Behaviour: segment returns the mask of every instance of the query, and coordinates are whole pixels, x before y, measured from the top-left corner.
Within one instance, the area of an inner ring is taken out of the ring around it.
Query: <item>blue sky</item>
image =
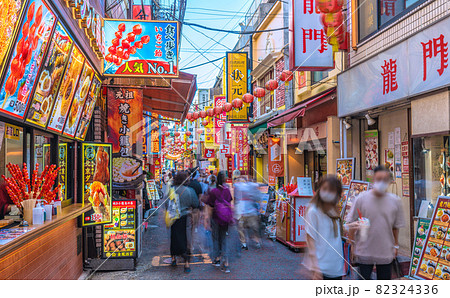
[[[182,31],[182,39],[180,59],[180,67],[181,69],[199,64],[225,56],[225,53],[234,47],[238,39],[238,35],[212,31],[194,27],[194,28],[184,25]],[[210,27],[231,30],[240,30],[239,23],[244,20],[244,16],[253,0],[187,0],[187,6],[185,18],[186,22],[194,23]],[[197,75],[197,80],[198,88],[209,88],[213,86],[215,78],[221,67],[223,62],[219,61],[214,63],[216,66],[211,63],[197,68],[190,69],[184,71]],[[197,48],[203,53],[206,58],[194,49]],[[205,36],[195,30],[202,32]],[[214,42],[219,40],[220,44]],[[208,36],[215,40],[212,40],[206,36]]]

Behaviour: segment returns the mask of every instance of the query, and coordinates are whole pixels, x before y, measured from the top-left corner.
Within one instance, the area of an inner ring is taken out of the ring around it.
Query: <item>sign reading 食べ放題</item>
[[[178,67],[179,29],[179,23],[175,21],[146,21],[105,19],[104,24],[106,56],[105,57],[103,67],[103,74],[107,76],[140,77],[178,77],[179,73]]]

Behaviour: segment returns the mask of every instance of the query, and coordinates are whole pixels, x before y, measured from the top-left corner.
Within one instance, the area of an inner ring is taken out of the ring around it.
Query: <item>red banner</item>
[[[249,150],[247,129],[248,125],[243,125],[239,126],[235,125],[232,125],[232,137],[231,141],[232,147],[232,153],[234,156],[234,169],[238,169],[241,173],[241,175],[247,175],[249,172]]]
[[[133,19],[138,20],[151,20],[151,5],[133,5]]]
[[[215,117],[214,122],[214,126],[215,130],[214,135],[215,133],[215,144],[220,144],[223,142],[223,138],[221,136],[222,131],[222,127],[226,124],[227,115],[224,111],[224,113],[222,113],[217,117]],[[214,99],[214,107],[221,107],[227,102],[226,100],[226,96],[215,96]]]
[[[269,175],[269,183],[271,177],[283,177],[284,175],[284,158],[282,152],[281,139],[279,138],[269,138],[268,144],[269,154],[269,169],[268,167]]]

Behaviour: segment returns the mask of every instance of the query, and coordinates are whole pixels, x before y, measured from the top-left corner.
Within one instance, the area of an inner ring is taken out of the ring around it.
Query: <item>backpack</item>
[[[173,187],[170,187],[168,197],[168,205],[165,216],[165,222],[167,227],[171,227],[174,223],[175,221],[181,217],[180,214],[180,203],[179,196],[175,191]]]
[[[220,226],[225,226],[233,223],[233,213],[232,209],[231,204],[227,199],[225,196],[230,193],[224,193],[224,189],[223,188],[221,189],[215,189],[216,194],[215,195],[217,196],[215,202],[214,207],[214,211],[216,216],[217,222]],[[220,195],[219,193],[220,190]]]

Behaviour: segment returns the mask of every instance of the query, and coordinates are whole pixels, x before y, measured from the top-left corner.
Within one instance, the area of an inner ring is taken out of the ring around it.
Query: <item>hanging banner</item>
[[[232,103],[234,99],[238,98],[242,99],[242,96],[248,92],[248,62],[247,64],[248,54],[245,52],[227,52],[226,59],[226,88],[227,92],[226,94],[228,103]],[[243,107],[239,110],[234,109],[229,113],[228,120],[235,122],[248,122],[248,112],[249,104],[243,102]]]
[[[284,157],[282,153],[281,140],[280,138],[269,138],[268,142],[269,160],[268,172],[269,178],[272,177],[283,177],[284,175]]]
[[[143,112],[143,90],[135,88],[108,88],[107,94],[108,104],[108,141],[113,144],[113,185],[118,188],[125,189],[134,188],[142,182],[144,177],[142,167]]]
[[[104,76],[143,77],[166,77],[173,78],[178,77],[179,73],[178,67],[179,31],[179,23],[174,21],[141,21],[104,19],[105,45],[107,54],[104,60],[103,69]]]
[[[82,184],[83,206],[88,203],[92,204],[92,209],[89,211],[83,214],[82,219],[83,226],[110,223],[111,221],[112,203],[112,168],[111,164],[112,146],[111,144],[90,143],[82,143]]]
[[[205,127],[204,125],[205,133],[205,145],[207,148],[211,148],[214,147],[215,140],[214,133],[215,132],[214,127],[214,120],[209,117],[208,118],[208,123]],[[207,106],[209,107],[205,107],[205,110],[212,109],[214,108],[211,106]]]
[[[225,111],[214,118],[214,140],[215,144],[220,144],[224,141],[221,136],[222,128],[225,124],[227,119],[227,115]],[[226,100],[226,96],[214,96],[214,105],[215,109],[216,107],[220,108],[227,102]]]
[[[66,143],[60,143],[59,145],[58,160],[58,165],[60,169],[58,175],[59,179],[60,191],[60,196],[61,200],[66,200],[67,198],[67,188],[66,190],[67,184],[67,150],[68,144]]]
[[[133,19],[136,20],[151,20],[151,5],[134,4],[132,8],[133,12]]]
[[[323,70],[334,69],[334,56],[331,45],[328,44],[327,37],[320,19],[320,13],[316,6],[315,0],[293,0],[293,4],[290,35],[290,68],[303,71],[319,71]]]
[[[249,171],[249,152],[248,137],[247,133],[248,125],[244,125],[238,126],[232,125],[232,138],[231,142],[232,146],[232,153],[234,156],[234,169],[238,169],[241,173],[241,175],[248,175]]]
[[[0,89],[0,110],[5,113],[16,118],[23,119],[27,110],[33,90],[37,82],[36,78],[42,66],[44,57],[48,47],[50,37],[56,22],[56,17],[45,2],[40,0],[30,1],[28,5],[25,9],[26,13],[23,21],[18,33],[16,43],[12,51],[12,56],[6,68],[6,73]]]

